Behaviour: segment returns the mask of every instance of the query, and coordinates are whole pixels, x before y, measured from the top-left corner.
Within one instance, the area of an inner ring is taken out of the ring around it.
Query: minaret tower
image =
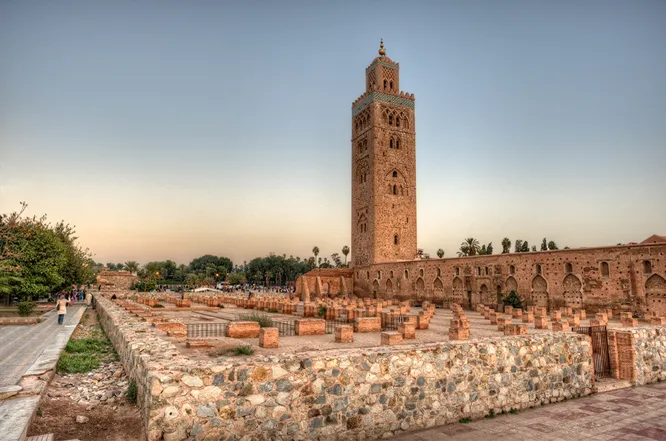
[[[366,69],[366,91],[352,105],[352,266],[362,266],[376,263],[414,259],[417,252],[416,211],[416,172],[414,95],[399,90],[399,65],[386,56],[383,39],[380,44],[379,54]]]

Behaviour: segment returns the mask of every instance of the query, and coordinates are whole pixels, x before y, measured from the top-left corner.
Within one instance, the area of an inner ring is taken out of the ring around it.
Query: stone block
[[[508,315],[513,315],[513,312],[514,308],[513,307],[509,305],[505,305],[504,308],[504,313]]]
[[[527,325],[523,324],[505,324],[504,329],[504,336],[519,335],[527,335],[528,331]]]
[[[525,323],[534,323],[534,313],[530,311],[526,312],[525,312],[522,317],[522,322]]]
[[[562,317],[561,311],[551,311],[550,317],[552,321],[559,321]]]
[[[638,326],[638,319],[631,317],[629,318],[623,318],[621,321],[623,327],[633,327]]]
[[[428,329],[429,328],[430,318],[424,315],[419,315],[417,319],[417,329],[422,330]]]
[[[571,331],[571,329],[567,322],[555,321],[552,324],[552,330],[555,332],[567,332]]]
[[[534,324],[536,329],[548,329],[548,321],[546,317],[544,316],[539,316],[534,318]]]
[[[235,322],[230,322],[227,326],[227,337],[232,338],[255,338],[259,337],[260,333],[260,327],[258,322],[252,321],[237,321]]]
[[[381,332],[381,345],[393,345],[402,344],[403,340],[403,337],[401,333],[394,331],[387,331],[385,332]]]
[[[415,333],[416,327],[414,324],[405,322],[403,323],[398,324],[398,332],[402,335],[404,339],[415,339],[416,337]]]
[[[510,317],[499,317],[496,319],[498,331],[502,331],[503,333],[505,325],[510,324],[511,324],[512,320]]]
[[[497,324],[497,320],[498,316],[500,319],[502,316],[502,314],[501,313],[497,313],[493,311],[490,315],[490,324],[496,325]]]
[[[381,332],[381,318],[377,317],[357,317],[354,326],[354,331],[358,333]]]
[[[523,315],[523,310],[519,308],[515,309],[514,309],[512,313],[512,317],[516,319],[522,319]]]
[[[449,340],[465,340],[469,339],[470,335],[470,333],[469,329],[463,328],[449,328]]]
[[[261,328],[259,336],[259,346],[263,348],[279,348],[279,328]]]
[[[341,325],[335,327],[335,342],[340,343],[352,343],[354,340],[353,331],[353,327],[349,325]]]
[[[666,325],[666,317],[660,317],[652,316],[654,317],[650,317],[650,324],[653,325]]]
[[[302,336],[305,335],[325,335],[326,331],[325,327],[327,322],[323,319],[301,319],[296,321],[296,335]]]

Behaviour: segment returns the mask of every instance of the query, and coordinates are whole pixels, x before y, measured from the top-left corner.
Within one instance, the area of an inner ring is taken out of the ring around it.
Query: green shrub
[[[318,312],[318,316],[321,317],[325,317],[327,311],[327,307],[324,305],[319,305]]]
[[[98,367],[100,363],[96,356],[88,353],[64,353],[60,358],[57,365],[57,371],[65,373],[86,373]]]
[[[253,355],[254,351],[251,346],[247,345],[241,345],[234,348],[233,353],[238,356],[243,355]]]
[[[154,305],[153,308],[164,308],[164,305],[157,303],[159,304]]]
[[[471,422],[471,418],[467,417],[466,417],[459,419],[459,423],[467,424],[467,423]]]
[[[269,312],[272,313],[277,313],[280,312],[276,309],[270,309]]]
[[[517,414],[518,412],[518,410],[516,409],[512,409],[508,412],[511,414]]]
[[[23,302],[19,302],[17,305],[18,314],[23,317],[29,316],[32,313],[36,306],[36,303],[29,301],[25,301]]]
[[[129,402],[133,403],[134,405],[137,401],[138,389],[135,381],[131,380],[129,383],[126,395]]]
[[[515,291],[511,291],[510,294],[505,296],[502,300],[503,304],[506,306],[511,306],[517,309],[522,307],[522,299],[519,297]]]
[[[218,308],[225,308],[225,307],[221,302],[218,306]]]
[[[68,342],[65,348],[65,351],[71,353],[85,353],[92,354],[110,351],[112,346],[109,341],[94,339],[86,338],[81,339],[73,339]]]
[[[272,319],[268,315],[259,313],[253,313],[243,317],[243,321],[255,321],[259,323],[260,327],[264,328],[267,327],[272,327],[273,325]]]

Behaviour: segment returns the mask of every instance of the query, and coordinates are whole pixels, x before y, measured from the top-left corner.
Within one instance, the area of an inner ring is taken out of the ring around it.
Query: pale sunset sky
[[[46,213],[51,221],[64,220],[76,225],[80,240],[101,262],[173,260],[183,264],[204,253],[228,256],[236,263],[271,252],[306,257],[317,244],[325,257],[351,243],[351,103],[365,90],[364,70],[377,55],[380,37],[384,39],[388,56],[400,63],[401,89],[416,95],[418,245],[433,255],[440,246],[452,258],[464,237],[473,236],[501,251],[501,238],[522,239],[538,246],[544,236],[564,247],[615,245],[666,232],[666,0],[350,1],[175,1],[1,0],[0,5],[0,212],[14,211],[26,200],[29,215]]]

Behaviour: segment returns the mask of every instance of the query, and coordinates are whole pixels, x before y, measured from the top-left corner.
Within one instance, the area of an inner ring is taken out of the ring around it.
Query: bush
[[[268,327],[272,327],[273,325],[272,319],[268,315],[264,314],[257,313],[253,313],[243,317],[243,321],[255,321],[259,323],[260,327],[264,328]]]
[[[94,355],[87,353],[64,353],[59,360],[57,366],[57,371],[65,373],[87,373],[99,366],[99,360]]]
[[[25,302],[20,302],[17,304],[17,308],[19,316],[25,317],[30,315],[33,311],[36,306],[36,303],[29,301],[23,301]]]
[[[502,301],[505,306],[511,306],[517,309],[522,307],[522,300],[517,294],[515,291],[511,291],[511,293],[503,298]]]
[[[133,380],[129,383],[126,395],[129,402],[133,403],[134,405],[137,401],[138,389],[136,384],[134,380]]]
[[[318,314],[319,317],[325,317],[327,311],[327,307],[324,305],[319,305]]]
[[[148,280],[146,281],[139,281],[134,283],[131,288],[133,290],[135,289],[140,292],[146,292],[151,291],[156,289],[157,285],[156,281],[152,280]]]
[[[240,345],[242,346],[237,346],[233,351],[234,355],[240,356],[241,355],[252,355],[254,354],[254,350],[248,345]]]
[[[221,303],[218,305],[218,308],[222,308],[222,309],[226,307]]]
[[[111,343],[107,341],[87,338],[81,339],[74,339],[69,341],[65,347],[65,351],[71,353],[87,353],[92,354],[109,351],[111,348]]]
[[[277,313],[280,312],[276,309],[270,309],[269,312],[272,313]]]

